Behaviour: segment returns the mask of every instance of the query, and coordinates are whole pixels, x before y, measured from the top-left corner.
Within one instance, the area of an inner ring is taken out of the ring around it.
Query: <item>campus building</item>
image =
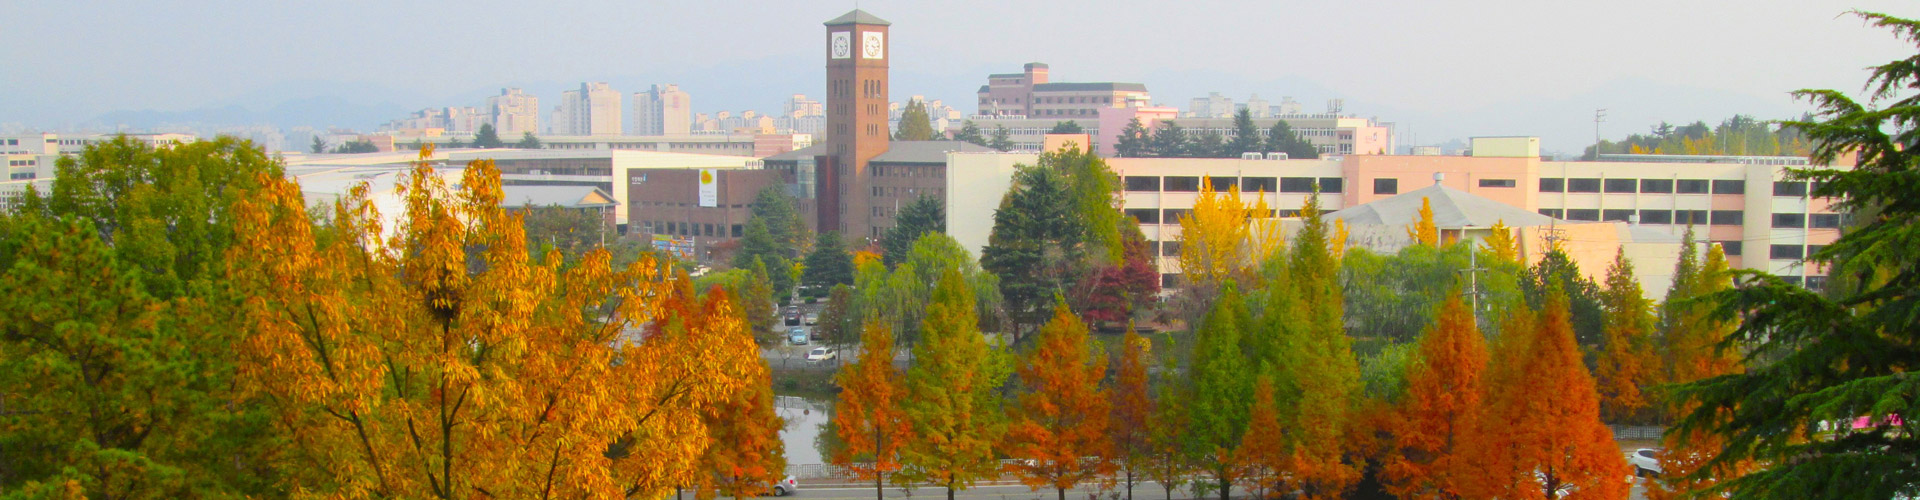
[[[989,74],[988,83],[978,89],[978,114],[985,116],[1021,116],[1030,118],[1059,120],[1071,118],[1090,119],[1096,118],[1100,109],[1144,105],[1150,100],[1145,85],[1137,83],[1105,82],[1050,82],[1048,65],[1036,62],[1026,64],[1022,74]]]

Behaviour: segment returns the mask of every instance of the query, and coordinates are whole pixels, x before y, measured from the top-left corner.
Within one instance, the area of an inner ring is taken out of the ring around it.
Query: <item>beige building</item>
[[[653,85],[649,90],[634,94],[635,127],[631,134],[641,136],[663,136],[686,135],[691,134],[692,116],[690,95],[673,84]]]
[[[538,98],[525,93],[520,88],[503,88],[500,95],[487,97],[486,106],[482,111],[489,123],[493,125],[498,135],[503,138],[519,137],[527,133],[540,133],[540,111]]]
[[[1069,119],[1096,119],[1101,108],[1114,108],[1145,104],[1150,99],[1145,85],[1137,83],[1097,82],[1050,82],[1048,65],[1041,63],[1028,63],[1021,74],[989,74],[989,82],[977,90],[979,115],[1058,120]]]
[[[623,127],[621,115],[622,96],[605,82],[582,83],[580,89],[563,92],[560,106],[555,110],[552,131],[553,135],[621,135]]]

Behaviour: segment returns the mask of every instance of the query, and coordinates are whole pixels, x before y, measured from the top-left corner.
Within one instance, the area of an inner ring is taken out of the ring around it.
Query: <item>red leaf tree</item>
[[[1009,456],[1018,459],[1008,468],[1031,488],[1053,487],[1061,500],[1065,500],[1065,490],[1098,478],[1108,467],[1104,458],[1111,443],[1107,435],[1109,406],[1108,394],[1098,386],[1106,371],[1105,358],[1090,353],[1087,326],[1064,305],[1056,305],[1053,319],[1040,328],[1035,346],[1018,367],[1019,381],[1026,390],[1018,399],[1011,426],[1005,437]]]
[[[1457,499],[1464,495],[1464,479],[1477,474],[1475,460],[1462,453],[1462,442],[1470,433],[1481,402],[1481,376],[1488,362],[1487,346],[1475,323],[1475,318],[1456,294],[1450,294],[1435,322],[1418,343],[1418,359],[1407,367],[1406,395],[1391,426],[1395,446],[1384,461],[1385,488],[1399,498],[1432,498]]]

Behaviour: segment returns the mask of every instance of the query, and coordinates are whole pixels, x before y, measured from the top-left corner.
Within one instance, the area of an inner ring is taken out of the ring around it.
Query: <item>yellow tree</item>
[[[457,498],[657,495],[687,481],[710,440],[700,412],[745,389],[754,351],[744,316],[723,292],[698,302],[680,277],[662,276],[660,264],[644,258],[622,271],[612,270],[605,250],[591,252],[563,273],[558,252],[531,263],[519,219],[500,210],[499,175],[489,161],[475,161],[463,172],[458,190],[422,161],[399,187],[406,211],[398,227],[386,231],[364,185],[337,203],[326,226],[313,226],[295,182],[263,178],[264,195],[236,207],[236,246],[229,256],[232,285],[247,297],[241,315],[252,334],[237,347],[245,388],[263,396],[290,443],[282,469],[287,487],[317,495]]]
[[[1439,246],[1439,236],[1429,198],[1422,197],[1422,205],[1417,218],[1413,225],[1409,226],[1407,230],[1409,239],[1416,243],[1435,247]]]
[[[1112,443],[1107,436],[1110,405],[1107,392],[1099,384],[1106,371],[1105,358],[1091,354],[1086,324],[1062,303],[1056,305],[1053,319],[1040,329],[1034,347],[1018,367],[1018,380],[1025,388],[1012,412],[1012,420],[1005,436],[1007,455],[1017,460],[1007,467],[1025,484],[1032,488],[1050,487],[1056,490],[1059,500],[1065,500],[1065,491],[1083,483],[1097,479],[1111,468],[1107,461],[1090,457],[1105,458]]]
[[[1489,236],[1483,241],[1493,256],[1507,262],[1519,262],[1518,245],[1512,228],[1505,225],[1503,218],[1489,228]]]
[[[1235,186],[1223,193],[1213,190],[1210,177],[1205,177],[1200,184],[1201,191],[1191,212],[1179,220],[1182,241],[1178,258],[1186,280],[1198,284],[1216,284],[1239,274],[1248,266],[1261,261],[1278,249],[1281,242],[1277,227],[1266,214],[1270,213],[1263,196],[1258,196],[1250,207]]]
[[[1466,492],[1464,480],[1477,474],[1473,457],[1465,453],[1464,443],[1474,426],[1474,417],[1481,404],[1481,378],[1488,362],[1488,351],[1473,315],[1455,292],[1443,305],[1436,320],[1418,342],[1418,359],[1407,367],[1406,394],[1391,425],[1394,447],[1384,463],[1386,490],[1401,498],[1462,498]]]
[[[854,473],[856,479],[873,482],[877,499],[884,498],[883,482],[887,475],[901,469],[899,452],[913,436],[910,424],[900,405],[904,394],[898,383],[902,373],[893,366],[893,338],[890,330],[879,321],[868,320],[861,339],[859,358],[854,364],[840,371],[835,378],[842,391],[835,407],[833,418],[835,433],[845,444],[830,458],[833,463],[847,468]]]

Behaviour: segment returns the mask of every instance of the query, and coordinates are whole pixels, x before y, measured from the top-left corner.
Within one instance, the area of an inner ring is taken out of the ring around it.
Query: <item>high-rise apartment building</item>
[[[580,89],[563,92],[560,106],[555,110],[553,132],[557,135],[621,135],[623,126],[621,116],[621,95],[604,82],[581,83]]]
[[[635,128],[632,134],[642,136],[672,136],[687,135],[691,133],[693,120],[692,116],[690,95],[673,84],[653,85],[648,91],[635,93]]]
[[[1236,110],[1232,99],[1221,95],[1217,92],[1210,92],[1208,96],[1190,99],[1188,116],[1199,118],[1221,118],[1233,116]]]
[[[481,111],[485,116],[485,120],[493,125],[498,135],[504,138],[518,137],[528,133],[539,133],[540,109],[537,97],[525,93],[519,88],[503,88],[498,96],[487,97],[485,108]]]

